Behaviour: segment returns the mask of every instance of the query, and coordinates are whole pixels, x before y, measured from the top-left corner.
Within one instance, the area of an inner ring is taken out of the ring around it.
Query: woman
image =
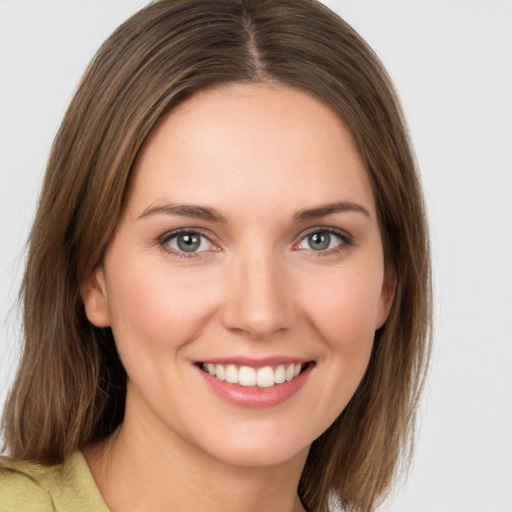
[[[10,458],[2,463],[0,508],[11,510],[210,510],[213,506],[231,510],[327,511],[331,501],[354,510],[371,511],[389,488],[400,457],[406,455],[429,349],[430,273],[425,216],[419,183],[398,100],[378,59],[356,33],[332,12],[314,1],[162,0],[145,8],[121,26],[98,51],[69,108],[53,147],[32,234],[23,288],[25,348],[19,372],[4,413],[4,433]]]

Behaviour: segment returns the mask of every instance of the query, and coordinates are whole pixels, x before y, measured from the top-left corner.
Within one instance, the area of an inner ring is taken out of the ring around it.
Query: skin
[[[395,275],[385,267],[374,198],[368,176],[348,130],[337,115],[320,100],[304,92],[277,84],[233,84],[196,94],[166,115],[153,130],[137,159],[125,209],[103,263],[83,285],[82,293],[89,320],[97,326],[112,326],[119,353],[129,377],[125,421],[106,443],[85,448],[84,454],[107,505],[113,510],[193,511],[303,511],[296,489],[310,444],[335,420],[353,396],[369,361],[375,331],[386,321],[394,293]],[[288,356],[314,362],[302,389],[278,406],[254,409],[237,406],[218,396],[203,379],[195,363],[216,357],[255,357]],[[206,236],[200,250],[188,257],[176,251],[176,238],[165,241],[165,235],[179,228],[200,229]],[[194,205],[215,210],[222,220],[158,210],[164,205]],[[340,229],[343,237],[333,233],[328,250],[312,249],[308,234]],[[342,203],[343,209],[328,213],[317,208]],[[314,214],[298,216],[296,212],[317,209]]]

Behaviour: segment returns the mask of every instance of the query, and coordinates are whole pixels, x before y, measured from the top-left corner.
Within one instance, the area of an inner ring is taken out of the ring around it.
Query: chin
[[[272,443],[267,442],[263,443],[254,442],[253,440],[248,440],[237,445],[228,445],[215,457],[232,466],[251,468],[268,468],[298,462],[303,465],[309,451],[310,445],[296,447],[298,446],[283,445],[282,438]]]
[[[245,467],[262,468],[297,462],[303,465],[309,451],[310,445],[318,434],[304,431],[294,432],[289,428],[298,426],[296,420],[294,425],[285,425],[278,423],[273,423],[267,419],[259,421],[242,421],[230,428],[225,428],[212,422],[215,427],[209,433],[199,432],[200,436],[196,437],[196,447],[214,459],[236,467]]]

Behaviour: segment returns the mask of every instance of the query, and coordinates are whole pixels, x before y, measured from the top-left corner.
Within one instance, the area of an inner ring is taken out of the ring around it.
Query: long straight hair
[[[397,274],[397,289],[388,322],[377,331],[368,368],[352,400],[330,428],[313,443],[299,484],[299,495],[308,509],[325,512],[333,498],[349,510],[370,512],[388,490],[400,461],[407,461],[412,446],[414,419],[430,349],[431,301],[430,265],[426,217],[417,170],[400,105],[388,76],[372,50],[348,24],[316,0],[162,0],[144,8],[118,28],[102,46],[89,67],[69,107],[53,145],[29,243],[28,260],[22,286],[24,349],[20,367],[4,412],[3,427],[7,450],[13,458],[48,464],[59,463],[80,447],[107,437],[122,423],[126,390],[126,375],[118,356],[110,328],[96,329],[87,320],[80,294],[80,283],[101,263],[121,213],[132,166],[145,139],[162,115],[197,91],[232,82],[279,82],[317,95],[340,116],[352,134],[364,162],[375,195],[386,262]]]

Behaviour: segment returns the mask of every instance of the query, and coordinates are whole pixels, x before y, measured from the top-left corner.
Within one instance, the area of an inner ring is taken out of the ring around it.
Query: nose
[[[240,332],[254,339],[267,339],[278,333],[282,333],[290,328],[294,322],[295,312],[293,301],[293,290],[284,265],[277,258],[270,254],[257,254],[253,253],[236,259],[230,269],[230,274],[227,281],[227,289],[222,314],[222,321],[227,329]]]

